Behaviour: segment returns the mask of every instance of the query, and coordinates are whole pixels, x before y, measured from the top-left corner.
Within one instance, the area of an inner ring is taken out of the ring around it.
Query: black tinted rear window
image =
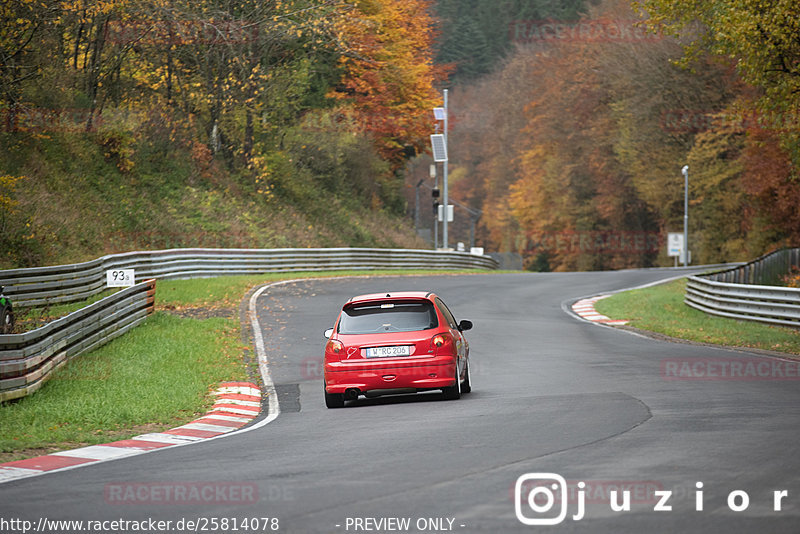
[[[430,329],[438,327],[437,316],[433,304],[429,301],[377,302],[347,306],[343,311],[339,325],[339,333],[346,334],[358,334],[412,331]]]

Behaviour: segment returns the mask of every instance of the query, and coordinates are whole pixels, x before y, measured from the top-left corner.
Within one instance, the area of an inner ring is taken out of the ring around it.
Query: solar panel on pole
[[[447,148],[445,140],[445,136],[442,134],[430,134],[432,148],[433,152],[433,158],[435,162],[444,162],[448,160],[447,153]]]

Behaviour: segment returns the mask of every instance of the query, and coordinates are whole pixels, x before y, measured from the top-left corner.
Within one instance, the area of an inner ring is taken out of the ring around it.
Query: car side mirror
[[[333,328],[329,328],[324,331],[324,337],[327,339],[329,339],[332,335],[334,331],[334,329]]]
[[[473,325],[472,321],[466,320],[462,320],[458,325],[458,329],[461,331],[466,331],[472,329]]]

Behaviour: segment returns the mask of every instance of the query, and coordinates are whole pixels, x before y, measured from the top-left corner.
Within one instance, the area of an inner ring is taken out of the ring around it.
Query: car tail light
[[[325,352],[326,360],[336,361],[340,360],[344,353],[344,345],[340,341],[331,339],[327,343],[325,348]]]
[[[450,334],[446,333],[441,333],[434,336],[431,340],[431,344],[435,354],[452,353],[453,338]]]

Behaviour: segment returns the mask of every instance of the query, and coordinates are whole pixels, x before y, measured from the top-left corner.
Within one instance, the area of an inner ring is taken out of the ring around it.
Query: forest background
[[[112,252],[185,246],[249,247],[366,246],[431,247],[414,232],[416,209],[423,229],[433,227],[429,187],[416,205],[417,183],[434,186],[429,174],[428,136],[435,129],[431,108],[441,105],[441,89],[450,88],[450,196],[479,213],[474,240],[487,251],[519,252],[530,270],[599,269],[667,265],[665,233],[682,231],[684,164],[690,167],[690,241],[694,263],[749,259],[778,246],[800,243],[800,184],[796,172],[800,149],[797,124],[800,14],[792,1],[735,0],[695,3],[688,0],[600,1],[566,0],[217,0],[188,2],[159,0],[61,1],[8,0],[0,8],[0,268],[81,261]],[[472,218],[458,206],[450,243],[469,242]]]

